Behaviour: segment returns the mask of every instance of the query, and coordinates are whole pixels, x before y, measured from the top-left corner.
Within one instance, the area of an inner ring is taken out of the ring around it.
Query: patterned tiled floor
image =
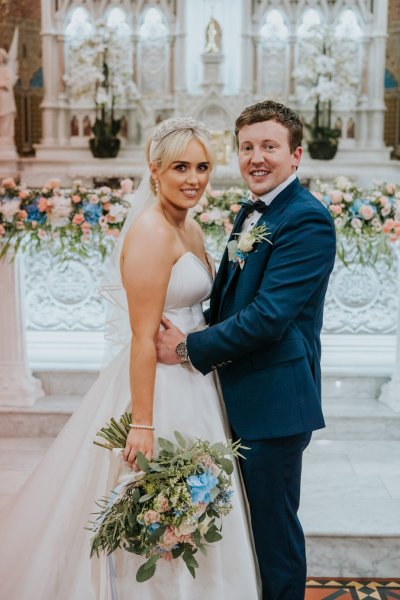
[[[378,579],[374,581],[366,580],[340,579],[333,580],[325,579],[309,579],[307,585],[305,600],[362,600],[371,598],[378,600],[400,600],[400,580],[386,580]]]

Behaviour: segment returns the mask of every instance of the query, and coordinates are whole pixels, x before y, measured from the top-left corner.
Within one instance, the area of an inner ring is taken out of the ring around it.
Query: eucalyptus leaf
[[[141,451],[138,451],[136,457],[136,461],[141,470],[145,472],[149,472],[150,468],[149,467],[149,462],[145,456]]]
[[[174,453],[175,449],[175,445],[167,439],[159,437],[158,440],[160,447],[168,453]]]
[[[154,574],[156,570],[156,564],[155,564],[148,568],[146,568],[146,562],[145,564],[141,566],[138,570],[136,574],[136,581],[139,582],[144,582],[150,579]]]
[[[229,475],[231,475],[233,472],[233,465],[232,461],[226,458],[222,458],[220,461],[221,468]]]
[[[178,443],[182,448],[186,448],[187,443],[184,437],[180,432],[176,431],[174,431],[174,434],[176,439]]]

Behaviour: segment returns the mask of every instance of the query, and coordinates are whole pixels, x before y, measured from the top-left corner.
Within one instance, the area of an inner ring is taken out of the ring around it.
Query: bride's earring
[[[159,185],[158,180],[155,180],[155,189],[157,195],[159,190]]]

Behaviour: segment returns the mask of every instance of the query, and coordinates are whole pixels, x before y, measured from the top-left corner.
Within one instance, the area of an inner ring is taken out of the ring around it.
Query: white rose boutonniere
[[[229,261],[237,262],[242,270],[249,253],[251,252],[256,244],[266,241],[272,245],[272,243],[268,238],[269,233],[265,223],[263,225],[256,227],[249,231],[234,235],[238,236],[238,240],[231,240],[228,244],[228,255]]]

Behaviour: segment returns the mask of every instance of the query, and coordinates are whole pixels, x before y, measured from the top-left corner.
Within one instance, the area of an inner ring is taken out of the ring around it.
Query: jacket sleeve
[[[188,354],[193,365],[204,374],[217,367],[234,361],[265,346],[266,343],[280,339],[288,326],[296,317],[333,268],[336,250],[335,233],[333,222],[328,212],[313,209],[301,212],[291,213],[290,218],[282,225],[275,238],[273,248],[258,292],[253,301],[237,313],[223,321],[202,331],[189,334],[187,338]]]

